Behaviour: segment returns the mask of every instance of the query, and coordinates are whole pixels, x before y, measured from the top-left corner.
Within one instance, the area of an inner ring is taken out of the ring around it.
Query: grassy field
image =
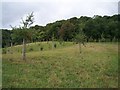
[[[86,87],[93,88],[114,88],[118,87],[118,44],[116,43],[88,43],[87,42],[86,47],[82,46],[82,52],[81,54],[79,53],[78,44],[74,44],[71,42],[66,42],[61,46],[58,42],[57,44],[57,48],[55,49],[50,48],[51,46],[49,48],[50,41],[48,45],[47,42],[43,42],[43,43],[29,44],[27,50],[27,60],[25,61],[21,60],[21,46],[19,45],[12,48],[13,54],[7,53],[8,54],[3,54],[2,58],[3,58],[2,62],[3,76],[3,82],[2,80],[3,87],[16,88],[57,88],[57,87],[61,88],[65,87],[66,88],[88,88]],[[44,46],[43,52],[39,50],[41,44]],[[32,46],[32,50],[30,49]],[[6,48],[9,49],[11,48]]]

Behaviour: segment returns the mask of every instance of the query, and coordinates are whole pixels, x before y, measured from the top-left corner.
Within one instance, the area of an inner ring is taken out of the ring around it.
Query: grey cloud
[[[35,24],[45,25],[46,24],[50,22],[54,22],[54,21],[63,19],[67,19],[71,17],[89,16],[93,17],[92,16],[97,14],[98,15],[111,15],[116,14],[118,13],[117,8],[118,3],[116,2],[85,2],[77,2],[71,1],[73,2],[36,2],[38,3],[34,2],[29,3],[27,2],[3,2],[2,5],[2,11],[3,9],[2,16],[3,16],[2,19],[3,28],[10,28],[9,25],[19,25],[20,23],[21,18],[31,12],[34,11],[35,19]]]

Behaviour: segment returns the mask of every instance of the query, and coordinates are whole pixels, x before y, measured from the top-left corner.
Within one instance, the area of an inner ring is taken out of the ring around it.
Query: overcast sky
[[[72,17],[88,16],[93,17],[95,15],[100,15],[102,16],[107,15],[112,16],[110,15],[118,14],[118,1],[120,0],[20,0],[19,2],[14,0],[2,0],[2,27],[0,24],[0,28],[10,28],[10,25],[15,26],[19,26],[20,24],[21,18],[23,18],[29,13],[34,12],[34,16],[35,20],[34,25],[38,24],[39,25],[43,25],[43,26],[47,24],[55,21],[64,19],[68,19]]]

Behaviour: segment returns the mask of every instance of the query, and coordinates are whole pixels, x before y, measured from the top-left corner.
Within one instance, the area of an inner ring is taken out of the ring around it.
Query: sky
[[[0,23],[0,28],[9,29],[11,24],[14,28],[14,26],[18,26],[21,25],[21,18],[25,19],[25,18],[29,13],[34,12],[34,24],[32,25],[38,25],[45,26],[46,24],[54,22],[58,20],[68,19],[74,17],[86,16],[93,17],[94,15],[98,15],[105,16],[103,15],[111,16],[115,14],[118,14],[118,1],[120,0],[18,0],[2,0],[0,3],[1,5],[2,3],[2,7],[0,7],[0,13],[1,11],[0,18],[1,16],[0,21],[2,21],[2,26]]]

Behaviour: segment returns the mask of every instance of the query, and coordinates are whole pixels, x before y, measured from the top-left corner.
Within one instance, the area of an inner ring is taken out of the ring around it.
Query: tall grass
[[[27,46],[29,47],[33,47],[33,51],[28,51],[27,54],[27,60],[26,62],[21,60],[21,53],[17,53],[17,50],[22,46],[16,46],[15,45],[14,50],[16,50],[16,53],[10,54],[3,54],[3,66],[2,64],[3,70],[3,87],[16,88],[58,88],[56,87],[65,88],[88,88],[86,87],[93,88],[114,88],[118,87],[118,45],[115,43],[87,43],[86,45],[87,47],[82,46],[82,53],[80,54],[79,52],[78,45],[67,42],[64,43],[64,46],[59,46],[59,42],[57,46],[60,48],[53,49],[49,49],[46,42],[40,44],[47,48],[45,48],[43,52],[36,49],[39,47],[35,47],[40,43],[32,44],[32,43]]]

